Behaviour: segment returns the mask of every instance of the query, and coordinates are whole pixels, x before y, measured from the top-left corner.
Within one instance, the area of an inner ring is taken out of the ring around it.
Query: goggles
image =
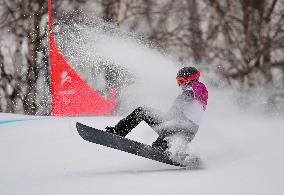
[[[181,76],[176,78],[177,80],[177,82],[179,86],[182,85],[187,84],[196,79],[200,77],[200,72],[197,72],[197,73],[190,76]]]

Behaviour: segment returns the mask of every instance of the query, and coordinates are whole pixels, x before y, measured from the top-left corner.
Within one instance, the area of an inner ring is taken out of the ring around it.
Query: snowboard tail
[[[168,164],[177,166],[184,167],[184,166],[177,162],[172,161],[166,153],[154,148],[149,145],[138,142],[130,139],[113,134],[82,124],[78,122],[77,121],[76,126],[77,130],[80,136],[85,140],[94,143],[126,152],[139,156],[150,159],[160,162]]]

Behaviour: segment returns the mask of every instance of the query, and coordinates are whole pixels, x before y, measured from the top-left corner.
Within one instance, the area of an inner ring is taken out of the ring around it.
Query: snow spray
[[[162,50],[133,33],[123,31],[116,27],[98,20],[92,20],[92,21],[76,23],[69,25],[59,25],[56,39],[60,49],[71,65],[86,82],[93,76],[91,72],[101,72],[100,67],[102,62],[106,64],[112,64],[128,71],[134,76],[134,82],[121,90],[121,95],[123,98],[121,105],[127,113],[135,107],[143,105],[150,106],[165,111],[169,108],[172,102],[179,92],[179,89],[175,81],[176,73],[179,67],[177,62],[165,54]],[[95,82],[104,85],[104,82],[101,78],[101,82]],[[96,79],[100,78],[97,74]],[[97,89],[99,88],[97,84]]]

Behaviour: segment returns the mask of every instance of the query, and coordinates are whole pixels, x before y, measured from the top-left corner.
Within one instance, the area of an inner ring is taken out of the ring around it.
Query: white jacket
[[[184,92],[176,98],[173,104],[169,110],[166,116],[166,120],[161,124],[155,128],[155,131],[160,135],[165,135],[163,136],[171,135],[177,133],[181,133],[187,136],[188,141],[191,141],[194,137],[198,130],[199,125],[202,117],[204,113],[204,110],[203,105],[193,98],[192,94],[189,94],[185,92]]]

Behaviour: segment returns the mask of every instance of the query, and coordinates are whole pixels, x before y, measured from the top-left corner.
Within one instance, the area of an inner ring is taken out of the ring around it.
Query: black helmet
[[[194,67],[184,67],[182,68],[178,71],[176,79],[177,79],[179,85],[181,85],[185,83],[186,81],[186,83],[198,81],[200,76],[200,72]]]

